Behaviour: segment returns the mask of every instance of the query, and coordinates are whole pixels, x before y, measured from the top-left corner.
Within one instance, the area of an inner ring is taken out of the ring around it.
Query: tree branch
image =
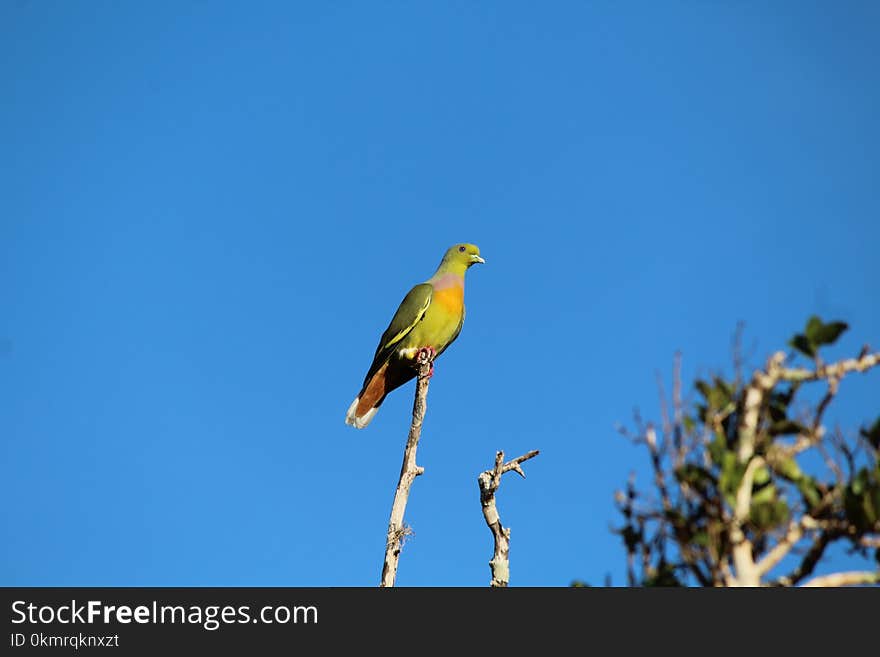
[[[765,554],[765,555],[756,565],[757,572],[759,577],[763,577],[779,563],[802,538],[805,530],[817,527],[817,522],[811,517],[807,515],[803,515],[798,521],[791,522],[785,536],[781,539],[777,545]]]
[[[822,365],[813,370],[806,368],[782,368],[786,354],[780,351],[769,358],[765,370],[755,372],[751,381],[745,391],[742,417],[738,432],[739,438],[738,456],[741,463],[745,463],[754,451],[754,440],[757,434],[761,406],[765,396],[779,381],[800,382],[816,381],[825,379],[829,380],[829,390],[819,406],[814,423],[813,433],[816,434],[824,411],[836,392],[839,381],[847,374],[853,372],[863,372],[880,364],[880,352]],[[797,454],[815,443],[816,435],[808,437],[802,436],[791,450]]]
[[[409,533],[403,522],[405,510],[413,481],[425,470],[416,464],[416,453],[426,410],[426,400],[433,357],[425,350],[417,355],[418,375],[412,414],[412,419],[406,443],[400,475],[392,506],[386,539],[385,554],[381,578],[380,587],[392,587],[395,583],[399,559],[405,537]]]
[[[748,462],[754,452],[755,444],[760,416],[760,411],[766,394],[775,386],[779,379],[781,365],[785,357],[784,352],[778,352],[769,358],[764,371],[756,371],[744,393],[743,410],[738,428],[738,460],[744,464]]]
[[[779,379],[795,382],[799,381],[804,382],[830,378],[841,379],[845,374],[856,371],[863,372],[875,366],[880,365],[880,351],[872,354],[866,354],[856,358],[847,359],[833,363],[823,365],[814,370],[803,368],[782,369],[779,373]]]
[[[859,585],[870,585],[880,583],[880,571],[850,571],[821,576],[812,579],[803,585],[805,587],[837,587]]]
[[[764,465],[763,457],[755,456],[749,461],[739,486],[736,492],[736,504],[730,530],[730,536],[737,581],[739,586],[758,586],[760,582],[753,555],[753,547],[751,541],[746,538],[743,528],[749,518],[751,507],[751,501],[754,476],[758,468]]]
[[[822,556],[827,547],[837,535],[828,531],[824,531],[818,535],[798,566],[793,572],[776,580],[775,584],[783,586],[793,586],[812,573]]]
[[[509,551],[510,529],[503,527],[496,506],[495,495],[501,483],[501,477],[505,472],[514,471],[524,477],[526,476],[519,464],[538,455],[539,450],[534,450],[505,463],[503,451],[497,451],[494,468],[483,472],[478,476],[478,480],[482,510],[486,523],[493,535],[494,543],[494,552],[490,565],[492,574],[491,587],[507,587],[509,582]]]

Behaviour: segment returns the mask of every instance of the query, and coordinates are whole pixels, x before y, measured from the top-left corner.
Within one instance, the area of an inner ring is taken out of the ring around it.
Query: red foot
[[[420,362],[424,360],[431,362],[436,358],[436,350],[431,346],[427,346],[422,348],[417,352],[416,356],[416,360]]]
[[[431,346],[422,347],[417,353],[415,359],[417,367],[426,362],[430,364],[430,369],[427,375],[427,378],[431,378],[434,373],[434,367],[433,362],[437,354],[435,349]]]

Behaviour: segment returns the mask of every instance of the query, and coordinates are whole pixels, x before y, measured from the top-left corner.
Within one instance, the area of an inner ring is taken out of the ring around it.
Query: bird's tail
[[[372,407],[364,413],[358,416],[358,408],[361,397],[359,396],[354,399],[347,412],[345,419],[345,423],[359,429],[366,427],[372,419],[378,410],[378,407]]]
[[[350,406],[345,417],[345,423],[359,429],[366,427],[374,417],[387,393],[386,384],[386,377],[387,363],[377,371],[372,376]]]

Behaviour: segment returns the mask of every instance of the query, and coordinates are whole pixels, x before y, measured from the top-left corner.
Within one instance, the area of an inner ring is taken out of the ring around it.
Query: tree
[[[617,529],[626,549],[629,585],[662,586],[700,585],[707,586],[831,586],[880,583],[880,418],[849,437],[839,429],[829,431],[822,421],[844,378],[880,366],[880,352],[871,353],[866,345],[857,357],[826,364],[820,354],[822,347],[833,344],[848,327],[844,322],[825,322],[811,316],[803,332],[791,338],[792,353],[776,352],[747,380],[740,375],[741,359],[736,355],[736,375],[695,381],[698,402],[686,405],[681,398],[680,359],[676,357],[671,412],[663,398],[660,430],[636,417],[636,432],[621,430],[624,435],[647,450],[653,474],[653,494],[637,489],[634,477],[615,498],[624,523]],[[862,570],[812,577],[816,566],[831,545],[842,544],[868,564]],[[818,388],[817,402],[803,401]]]

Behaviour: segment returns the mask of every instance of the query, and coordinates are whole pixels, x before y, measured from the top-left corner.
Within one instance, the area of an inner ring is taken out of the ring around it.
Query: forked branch
[[[509,554],[510,528],[503,527],[496,505],[496,493],[500,485],[502,475],[507,472],[514,471],[524,477],[526,476],[520,464],[538,455],[539,450],[534,450],[505,463],[503,451],[497,451],[494,468],[481,473],[478,477],[482,510],[486,523],[493,535],[494,543],[493,559],[489,562],[492,574],[491,587],[507,587],[509,582]]]

